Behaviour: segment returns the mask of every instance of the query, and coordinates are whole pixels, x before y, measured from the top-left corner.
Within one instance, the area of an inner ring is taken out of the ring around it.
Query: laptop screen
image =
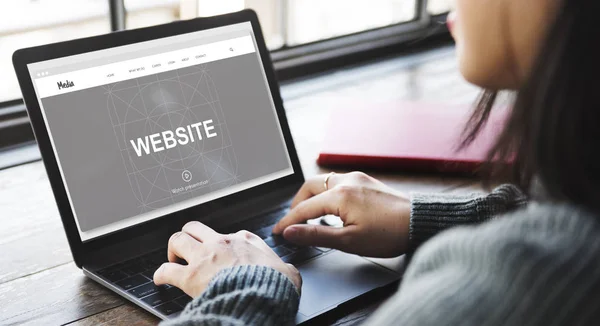
[[[51,142],[81,238],[85,241],[171,213],[219,198],[293,174],[293,168],[256,44],[252,27],[248,22],[35,63],[28,65]]]

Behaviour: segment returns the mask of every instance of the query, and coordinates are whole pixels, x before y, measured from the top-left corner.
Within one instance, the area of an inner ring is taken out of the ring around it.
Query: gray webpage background
[[[291,168],[290,162],[256,52],[227,59],[41,99],[81,231],[86,231],[187,199],[194,198],[229,186]],[[217,136],[141,157],[135,154],[129,140],[207,120],[212,118]],[[207,183],[175,194],[170,190],[203,182]],[[192,180],[187,182],[181,177],[184,170],[191,171]]]

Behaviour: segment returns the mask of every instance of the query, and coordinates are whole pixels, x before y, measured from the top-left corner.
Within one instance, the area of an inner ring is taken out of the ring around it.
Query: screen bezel
[[[80,268],[90,253],[162,228],[171,229],[173,223],[180,223],[188,216],[203,216],[208,215],[222,208],[234,206],[254,198],[277,191],[282,188],[303,184],[304,179],[287,120],[278,84],[269,53],[267,49],[257,16],[254,11],[248,9],[225,15],[176,22],[134,30],[130,30],[70,41],[22,49],[15,52],[13,56],[13,63],[34,132],[43,160],[63,224],[75,262]],[[265,73],[294,172],[290,175],[240,192],[170,214],[83,242],[79,234],[50,140],[27,65],[33,63],[121,46],[246,22],[251,23],[256,42]]]

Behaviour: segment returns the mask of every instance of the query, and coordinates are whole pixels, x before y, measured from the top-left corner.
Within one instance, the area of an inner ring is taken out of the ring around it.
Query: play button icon
[[[182,172],[182,179],[186,182],[190,182],[192,178],[192,175],[190,171],[186,170]]]

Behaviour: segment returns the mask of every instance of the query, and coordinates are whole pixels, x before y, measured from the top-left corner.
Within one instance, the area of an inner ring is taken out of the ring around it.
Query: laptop
[[[156,286],[152,281],[154,270],[167,260],[166,249],[168,238],[188,221],[199,220],[222,234],[248,229],[263,238],[283,260],[296,265],[303,277],[302,296],[296,322],[306,322],[366,293],[398,281],[401,273],[365,258],[323,248],[296,246],[270,234],[272,227],[289,210],[290,200],[304,181],[302,172],[288,125],[278,85],[257,17],[253,11],[246,10],[226,15],[185,21],[19,50],[12,57],[24,99],[75,262],[85,275],[161,319],[176,317],[192,298],[173,286]]]

